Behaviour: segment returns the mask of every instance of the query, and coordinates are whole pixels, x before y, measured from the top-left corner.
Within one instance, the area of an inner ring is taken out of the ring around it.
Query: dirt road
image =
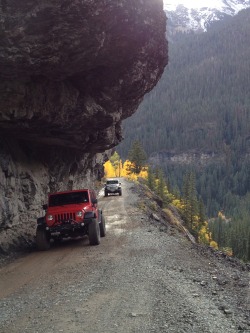
[[[34,252],[5,266],[0,269],[0,333],[36,332],[41,333],[63,332],[78,333],[112,333],[153,332],[228,333],[248,330],[250,326],[249,311],[250,307],[249,280],[248,271],[232,262],[224,260],[209,253],[202,254],[185,239],[171,228],[166,229],[159,226],[140,208],[142,198],[133,184],[123,181],[123,196],[102,197],[99,201],[106,217],[107,227],[107,236],[102,238],[99,246],[89,247],[87,238],[65,242],[52,248],[47,252]]]

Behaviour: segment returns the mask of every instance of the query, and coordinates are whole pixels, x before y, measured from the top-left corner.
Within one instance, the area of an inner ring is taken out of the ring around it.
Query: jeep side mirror
[[[42,207],[45,211],[46,210],[48,209],[48,205],[47,204],[43,204]]]
[[[92,204],[97,204],[97,199],[93,199],[92,202]]]

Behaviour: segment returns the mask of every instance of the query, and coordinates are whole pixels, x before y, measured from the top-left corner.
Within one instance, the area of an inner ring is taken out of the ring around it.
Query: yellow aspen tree
[[[110,178],[115,177],[115,170],[113,166],[109,160],[104,164],[104,170],[105,176],[106,178]]]

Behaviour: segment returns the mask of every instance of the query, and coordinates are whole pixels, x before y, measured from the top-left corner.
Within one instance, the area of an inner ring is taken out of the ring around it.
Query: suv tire
[[[50,246],[50,239],[48,233],[44,228],[38,227],[36,231],[36,243],[38,250],[43,251],[49,250]]]
[[[100,229],[99,224],[96,218],[93,218],[91,222],[89,224],[88,228],[89,244],[92,245],[99,245],[100,243]]]
[[[101,237],[105,237],[106,233],[106,224],[104,216],[101,214],[101,221],[99,225],[100,229],[100,235]]]

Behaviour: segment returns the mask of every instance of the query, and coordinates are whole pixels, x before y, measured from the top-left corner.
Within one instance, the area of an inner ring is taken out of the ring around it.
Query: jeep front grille
[[[71,220],[75,220],[75,213],[64,213],[60,214],[56,214],[55,217],[55,223],[66,221]]]

